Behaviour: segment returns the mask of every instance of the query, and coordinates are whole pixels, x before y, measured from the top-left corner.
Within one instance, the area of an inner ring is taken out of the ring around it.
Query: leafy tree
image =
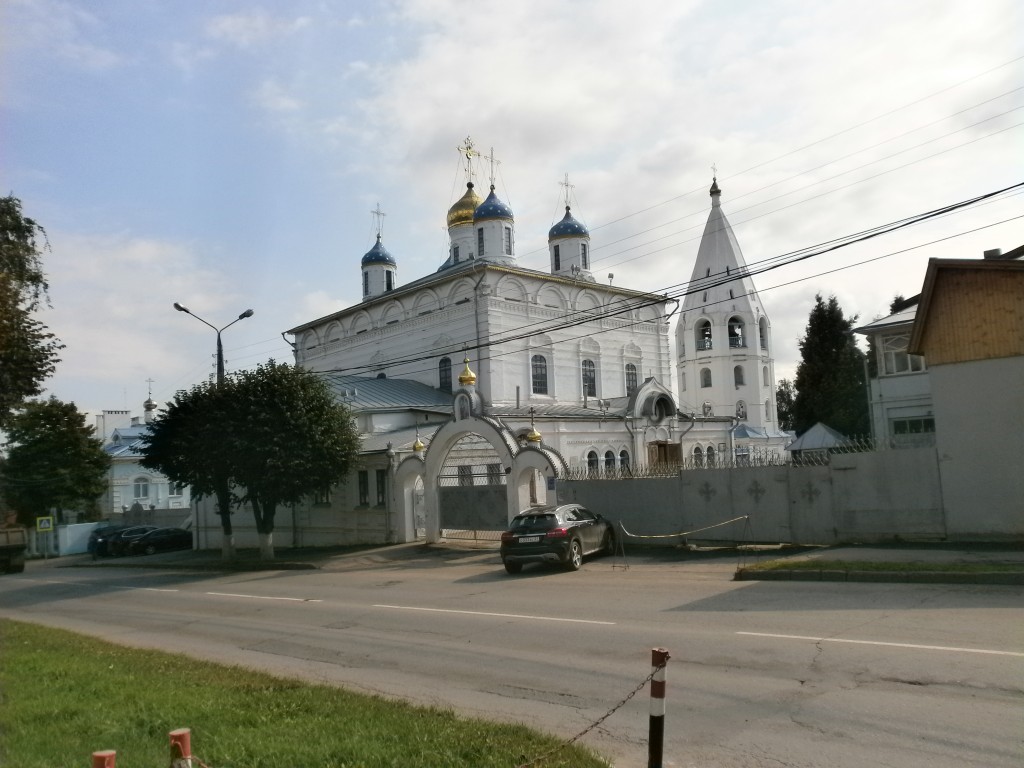
[[[221,386],[202,384],[187,393],[179,392],[163,414],[151,423],[150,435],[145,438],[142,465],[160,471],[176,481],[190,484],[200,495],[214,493],[217,476],[228,478],[237,489],[237,502],[252,505],[263,558],[273,558],[272,536],[276,511],[279,505],[296,503],[314,490],[343,482],[358,451],[358,438],[348,410],[337,402],[322,379],[310,371],[271,361],[254,369],[229,375]]]
[[[793,425],[799,435],[819,421],[849,436],[863,435],[869,433],[869,418],[865,392],[864,353],[857,347],[852,329],[857,317],[845,318],[834,295],[825,303],[819,293],[810,315],[805,334],[799,341],[802,360],[797,369],[795,383],[796,393],[793,404]]]
[[[42,382],[53,373],[59,359],[56,353],[64,347],[33,314],[47,298],[48,285],[43,272],[40,241],[47,247],[45,230],[33,220],[22,215],[21,201],[12,196],[0,198],[0,427],[6,424],[15,408],[25,399],[42,393]]]
[[[107,488],[106,476],[112,461],[102,449],[102,443],[95,435],[94,427],[85,425],[85,417],[73,403],[65,403],[52,397],[45,401],[29,401],[19,408],[8,421],[6,446],[7,456],[2,466],[2,488],[5,502],[17,512],[20,523],[31,525],[36,516],[47,515],[51,509],[56,509],[59,522],[64,522],[64,510],[80,509],[92,518],[96,516],[98,499]]]
[[[783,379],[778,382],[776,393],[776,408],[779,428],[785,430],[793,430],[793,408],[796,395],[796,391],[792,382],[787,379]]]

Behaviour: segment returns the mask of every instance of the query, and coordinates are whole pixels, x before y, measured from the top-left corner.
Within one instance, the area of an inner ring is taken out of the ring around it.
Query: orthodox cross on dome
[[[375,209],[371,210],[371,214],[374,215],[377,221],[376,227],[377,231],[376,234],[379,239],[382,235],[383,219],[387,214],[381,210],[380,203],[378,202]]]
[[[564,181],[559,182],[560,186],[564,187],[565,191],[565,202],[566,208],[570,208],[570,201],[571,191],[575,185],[571,184],[570,185],[568,173],[566,172],[564,177]]]
[[[477,157],[481,154],[475,149],[471,138],[467,136],[462,145],[456,148],[462,157],[462,161],[467,182],[472,182],[474,174],[472,164],[473,157]]]
[[[152,396],[152,384],[155,383],[155,380],[148,378],[146,381],[148,385],[148,396],[151,400]]]
[[[496,166],[500,165],[500,161],[495,158],[493,147],[491,147],[489,156],[484,156],[484,159],[489,161],[490,168],[489,181],[492,188],[495,186]]]
[[[711,170],[713,171],[713,179],[717,180],[717,166],[714,162],[711,166]]]

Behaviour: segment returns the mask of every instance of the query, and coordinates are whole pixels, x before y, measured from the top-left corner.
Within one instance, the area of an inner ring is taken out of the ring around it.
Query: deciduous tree
[[[818,422],[822,422],[848,436],[866,435],[869,431],[869,421],[865,390],[864,354],[857,346],[852,329],[857,317],[845,318],[835,296],[830,297],[827,303],[817,294],[804,335],[799,341],[801,361],[797,369],[795,383],[796,393],[793,405],[793,425],[799,435]]]
[[[34,314],[47,300],[48,285],[42,267],[41,250],[47,246],[45,230],[33,220],[23,215],[20,200],[12,196],[0,198],[0,427],[8,421],[14,409],[26,399],[42,393],[42,382],[53,373],[59,360],[57,352],[64,347]]]
[[[796,393],[795,387],[791,381],[787,379],[783,379],[778,382],[776,390],[776,406],[779,428],[785,430],[793,430],[793,410]]]
[[[8,421],[6,446],[7,456],[2,466],[2,485],[4,498],[8,505],[18,513],[19,521],[26,525],[32,524],[36,516],[47,515],[50,510],[56,510],[59,522],[63,522],[64,512],[68,510],[80,510],[90,517],[95,517],[97,501],[107,487],[106,476],[112,461],[102,449],[101,441],[95,437],[95,429],[85,424],[85,415],[79,412],[73,403],[65,403],[52,397],[45,401],[29,401],[17,409]]]

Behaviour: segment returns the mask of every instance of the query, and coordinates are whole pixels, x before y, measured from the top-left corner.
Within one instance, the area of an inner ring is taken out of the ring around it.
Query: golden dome
[[[475,384],[477,378],[474,372],[469,368],[469,360],[468,356],[464,359],[465,367],[463,371],[458,378],[459,382],[464,386]]]
[[[542,440],[542,436],[540,432],[535,429],[537,428],[532,427],[530,432],[526,436],[527,440],[532,443],[540,443]]]
[[[425,446],[418,437],[417,438],[412,447],[414,452],[419,453],[424,450]]]
[[[481,197],[476,193],[473,187],[473,183],[469,182],[465,193],[449,210],[447,216],[447,225],[449,228],[464,224],[472,224],[474,211],[483,201]]]

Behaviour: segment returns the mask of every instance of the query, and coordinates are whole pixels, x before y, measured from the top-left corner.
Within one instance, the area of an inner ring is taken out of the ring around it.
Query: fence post
[[[116,758],[116,751],[112,750],[93,751],[92,756],[91,768],[115,768]]]
[[[170,744],[171,768],[192,768],[191,737],[191,732],[189,728],[181,728],[169,732]]]
[[[649,736],[649,753],[648,768],[662,768],[663,754],[665,707],[666,675],[667,663],[670,657],[668,651],[662,648],[654,648],[652,652],[652,665],[654,669],[653,676],[651,680],[651,698]]]

